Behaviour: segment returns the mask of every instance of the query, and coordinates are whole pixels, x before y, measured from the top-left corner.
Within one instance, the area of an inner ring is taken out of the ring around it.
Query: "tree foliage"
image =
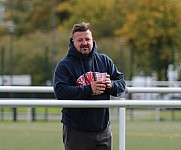
[[[26,1],[18,0],[10,0],[5,3],[6,13],[5,21],[12,20],[16,25],[16,35],[20,35],[19,36],[31,33],[38,31],[47,32],[51,30],[52,24],[52,12],[53,6],[52,1],[46,0],[24,0]]]
[[[130,76],[138,74],[140,70],[144,70],[146,75],[150,75],[154,70],[158,75],[158,80],[165,80],[167,68],[170,63],[174,64],[176,66],[180,66],[181,46],[180,42],[181,40],[181,5],[180,0],[107,0],[64,0],[56,1],[56,27],[57,31],[56,38],[56,62],[63,57],[67,50],[67,43],[71,30],[73,24],[80,22],[90,22],[93,31],[93,35],[98,44],[101,50],[98,51],[109,54],[120,70],[126,74],[126,79]],[[52,55],[52,39],[53,19],[52,19],[55,0],[9,0],[4,3],[6,11],[5,21],[12,20],[16,25],[14,46],[15,52],[15,65],[20,67],[15,69],[15,74],[21,74],[25,72],[33,76],[33,84],[41,84],[45,82],[45,78],[49,78],[51,81],[51,69],[53,58],[49,57],[49,62],[44,61],[46,57],[44,52],[45,47],[49,47],[49,55]],[[6,34],[4,37],[5,27],[0,27],[0,35],[3,39],[0,44],[4,43],[8,44],[8,39]],[[45,70],[49,69],[48,77],[45,77]],[[120,45],[120,40],[125,41],[124,45]],[[132,68],[134,68],[134,74],[133,73]],[[5,46],[7,50],[9,48]]]
[[[180,36],[179,32],[181,31],[180,24],[180,16],[181,12],[180,5],[180,1],[174,0],[173,1],[167,0],[159,0],[155,1],[149,0],[138,0],[140,1],[135,1],[128,3],[132,9],[127,9],[126,17],[126,21],[122,27],[116,31],[116,35],[124,38],[130,47],[134,49],[135,51],[136,58],[135,62],[137,66],[136,68],[143,67],[147,74],[150,74],[154,69],[158,74],[158,78],[162,81],[162,77],[166,77],[167,68],[169,64],[174,63],[173,55],[173,50],[177,50],[177,54],[180,46]]]
[[[122,16],[121,5],[117,5],[116,1],[114,0],[84,0],[84,2],[81,0],[72,1],[70,0],[69,1],[65,1],[57,6],[57,10],[58,14],[68,14],[63,18],[62,16],[62,19],[64,27],[71,29],[72,25],[78,22],[90,22],[94,31],[95,38],[96,37],[109,37],[113,36],[114,32],[115,29],[119,27],[123,24],[123,20]]]

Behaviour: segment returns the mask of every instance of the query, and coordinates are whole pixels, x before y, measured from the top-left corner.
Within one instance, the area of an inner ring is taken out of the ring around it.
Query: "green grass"
[[[14,122],[8,121],[0,121],[0,150],[51,150],[49,149],[56,150],[63,150],[62,139],[62,124],[58,121],[52,121],[47,122],[39,121],[30,123],[23,121]],[[158,123],[153,121],[149,121],[145,122],[141,121],[136,121],[132,122],[128,121],[126,123],[126,150],[175,150],[180,149],[181,139],[181,132],[180,125],[181,127],[181,122],[174,122],[168,121]],[[113,120],[112,124],[113,136],[113,144],[114,150],[118,150],[119,132],[118,122]]]
[[[38,107],[40,108],[36,108],[36,112],[41,114],[45,112],[46,109],[47,111],[48,109],[49,113],[56,114],[60,114],[61,110],[61,108],[48,108]],[[17,112],[20,113],[26,113],[27,111],[27,107],[19,107],[18,109],[17,107]],[[4,112],[12,112],[12,108],[4,108]],[[1,107],[0,109],[2,109]]]
[[[58,150],[63,149],[61,142],[61,125],[58,121],[56,122],[35,122],[31,123],[19,121],[17,122],[11,122],[7,121],[9,122],[0,122],[0,150],[49,150],[53,149],[54,150]]]
[[[128,122],[126,128],[126,150],[134,150],[132,149],[141,150],[175,150],[179,149],[180,145],[181,136],[181,132],[180,127],[181,123],[179,122],[162,122],[158,123],[154,122]]]

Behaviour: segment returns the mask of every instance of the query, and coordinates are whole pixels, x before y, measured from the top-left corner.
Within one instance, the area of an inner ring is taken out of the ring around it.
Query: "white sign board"
[[[32,81],[31,83],[31,76],[29,75],[14,75],[12,76],[6,75],[2,76],[0,76],[0,85],[31,85]]]

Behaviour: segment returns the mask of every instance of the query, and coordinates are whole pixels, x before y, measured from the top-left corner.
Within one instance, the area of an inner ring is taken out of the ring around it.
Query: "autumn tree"
[[[152,71],[156,71],[158,75],[158,80],[165,80],[167,68],[170,63],[174,64],[176,66],[180,65],[181,49],[180,41],[181,37],[180,33],[181,29],[180,16],[181,7],[180,0],[109,0],[62,0],[60,1],[56,0],[56,27],[57,32],[56,36],[57,40],[57,48],[60,52],[56,56],[57,60],[65,54],[67,50],[67,39],[69,38],[72,26],[74,23],[83,22],[90,22],[95,40],[98,41],[99,47],[99,52],[107,53],[114,61],[118,67],[122,71],[126,74],[125,78],[128,79],[129,74],[131,76],[138,74],[140,70],[144,70],[146,75],[151,75]],[[16,73],[26,72],[32,75],[34,83],[40,84],[44,82],[45,64],[45,57],[44,53],[45,47],[52,47],[52,8],[54,0],[7,0],[5,3],[5,21],[12,20],[16,25],[14,42],[15,58],[18,68],[15,69]],[[1,43],[8,43],[8,35],[1,34],[4,29],[3,27],[0,31],[1,37]],[[129,68],[134,68],[134,74],[133,74]],[[123,41],[125,42],[124,46],[122,45]],[[35,66],[32,68],[29,66]],[[28,71],[25,69],[29,68]],[[130,58],[130,53],[132,54]],[[48,64],[50,69],[50,64]]]
[[[128,44],[130,48],[134,50],[135,57],[135,61],[134,61],[136,68],[144,67],[144,71],[145,71],[147,75],[150,75],[152,71],[156,71],[158,76],[158,80],[165,80],[167,76],[167,69],[168,65],[174,63],[174,54],[179,53],[180,41],[180,34],[181,29],[180,20],[181,8],[180,1],[176,0],[171,1],[169,0],[159,0],[155,1],[149,0],[141,0],[129,2],[130,8],[132,7],[132,9],[127,9],[126,17],[126,21],[123,27],[121,27],[116,31],[116,35],[121,37],[125,39]]]
[[[53,4],[51,0],[24,0],[26,1],[18,0],[9,0],[4,3],[5,9],[6,7],[5,21],[12,20],[16,25],[16,35],[22,36],[22,35],[26,34],[33,33],[36,31],[47,32],[51,30],[52,26],[52,12]]]
[[[114,30],[122,25],[124,21],[123,22],[122,12],[121,10],[124,5],[117,5],[116,0],[84,0],[84,2],[81,1],[83,0],[75,0],[77,1],[69,0],[64,0],[63,2],[58,5],[57,6],[57,13],[61,22],[65,28],[71,28],[73,24],[80,22],[90,22],[93,30],[94,32],[95,37],[112,37],[114,34]],[[126,0],[120,0],[121,2]]]

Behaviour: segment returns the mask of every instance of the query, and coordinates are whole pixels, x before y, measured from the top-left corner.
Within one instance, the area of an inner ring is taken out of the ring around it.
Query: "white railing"
[[[49,99],[43,100],[28,100],[30,99],[13,100],[1,99],[0,102],[0,107],[55,107],[74,108],[103,108],[107,107],[112,108],[118,107],[119,108],[160,108],[181,108],[181,100],[171,100],[173,101],[165,100],[123,100],[124,99],[116,100],[110,100],[112,101],[104,100],[88,100],[90,101],[82,100],[55,100]]]
[[[139,85],[145,85],[145,87],[150,87],[148,86],[153,87],[155,86],[156,87],[169,87],[171,85],[176,85],[180,87],[181,85],[181,81],[151,81],[151,83],[146,82],[146,80],[142,80],[144,81],[136,81],[136,84]],[[135,85],[135,82],[133,81],[126,81],[126,85],[129,87],[131,87]]]
[[[26,92],[33,93],[31,92],[42,93],[53,93],[53,87],[49,86],[0,86],[0,92],[18,92],[22,93]]]
[[[53,93],[53,87],[49,86],[0,86],[0,92],[21,92],[21,93],[25,92],[29,92],[32,93],[30,92],[43,93]],[[127,92],[130,93],[179,93],[181,92],[181,88],[175,87],[127,87]]]
[[[125,150],[125,129],[126,127],[125,122],[125,118],[126,108],[146,108],[144,107],[159,108],[165,107],[172,108],[181,108],[181,101],[177,100],[172,101],[152,100],[127,100],[123,99],[119,100],[113,100],[109,101],[105,100],[96,100],[98,101],[92,100],[87,101],[81,100],[60,100],[31,100],[27,99],[15,100],[11,100],[1,99],[0,102],[0,107],[52,107],[83,108],[92,108],[115,107],[119,107],[119,150]],[[49,93],[53,92],[53,87],[49,87],[31,86],[32,87],[26,86],[0,86],[0,93],[3,92],[42,92]],[[147,87],[127,87],[127,92],[130,93],[179,93],[181,92],[181,88],[169,88]]]

